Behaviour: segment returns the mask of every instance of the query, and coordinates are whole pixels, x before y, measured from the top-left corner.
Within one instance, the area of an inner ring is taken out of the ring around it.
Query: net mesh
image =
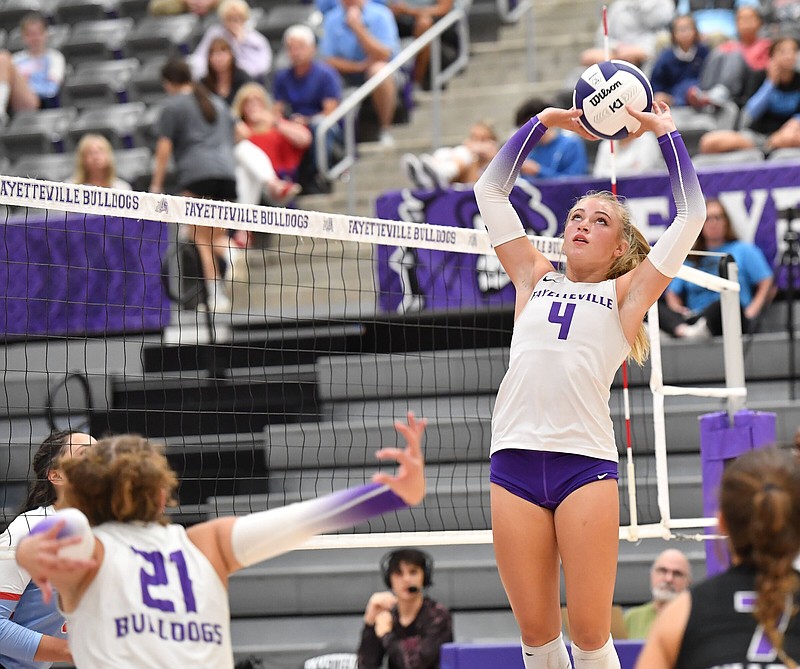
[[[424,533],[445,532],[458,541],[489,541],[488,457],[493,399],[507,366],[513,318],[513,291],[477,221],[467,217],[463,227],[416,223],[413,209],[406,210],[408,222],[242,205],[4,177],[0,181],[0,201],[5,207],[0,254],[0,315],[4,340],[2,404],[8,419],[2,423],[3,522],[12,520],[23,498],[33,453],[52,427],[88,431],[95,436],[131,431],[166,444],[166,453],[181,480],[174,520],[188,524],[221,514],[242,513],[273,507],[365,482],[379,466],[373,455],[379,447],[398,442],[392,423],[410,410],[430,421],[425,448],[430,491],[423,506],[372,520],[343,534],[392,534],[391,543],[425,543]],[[651,403],[646,370],[631,368],[631,398],[639,523],[658,523]],[[219,264],[230,309],[211,308],[212,286],[200,279],[198,252],[190,239],[192,225],[229,229]],[[619,379],[612,389],[611,407],[621,454],[625,449],[624,409]],[[533,240],[551,259],[558,259],[559,240],[542,237]],[[622,524],[629,520],[627,481],[621,467]]]

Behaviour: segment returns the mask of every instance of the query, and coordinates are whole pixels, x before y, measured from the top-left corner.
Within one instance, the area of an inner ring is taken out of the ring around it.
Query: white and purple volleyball
[[[651,110],[653,99],[652,87],[646,75],[637,67],[625,61],[619,60],[609,60],[591,66],[585,70],[576,84],[573,94],[573,105],[584,112],[578,120],[587,131],[598,138],[609,139],[622,139],[639,128],[640,123],[626,111],[625,106],[629,104],[637,110]]]
[[[57,534],[58,539],[76,536],[80,538],[80,542],[60,548],[58,552],[59,557],[80,560],[88,559],[93,554],[95,545],[94,536],[87,518],[80,510],[73,508],[65,508],[42,520],[32,528],[31,534],[43,533],[51,529],[56,523],[63,521],[64,525]]]

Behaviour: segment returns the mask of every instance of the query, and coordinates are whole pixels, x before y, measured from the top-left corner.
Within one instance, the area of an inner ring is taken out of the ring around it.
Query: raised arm
[[[347,489],[319,498],[240,517],[227,517],[196,525],[188,530],[189,537],[210,560],[224,581],[233,571],[255,564],[298,547],[310,538],[316,535],[355,525],[369,518],[420,503],[425,495],[424,462],[421,449],[421,440],[425,430],[425,420],[418,421],[410,412],[407,423],[395,422],[396,429],[407,441],[406,449],[386,448],[375,453],[380,460],[395,460],[400,465],[395,475],[380,473],[374,475],[372,483]]]
[[[637,112],[628,106],[628,111],[643,124],[637,135],[650,130],[657,135],[660,148],[669,173],[673,197],[676,207],[676,216],[670,225],[650,251],[646,260],[635,269],[618,280],[618,293],[621,305],[621,316],[624,326],[629,320],[637,328],[649,308],[658,298],[677,274],[701,231],[705,220],[705,202],[697,176],[684,143],[674,124],[668,105],[655,102],[653,112]]]
[[[531,151],[549,127],[559,127],[581,132],[576,120],[581,115],[581,111],[548,108],[525,124],[510,138],[493,159],[474,187],[476,200],[492,244],[498,257],[517,290],[517,304],[525,303],[539,279],[552,269],[551,263],[528,240],[520,219],[510,202],[509,197],[524,162]]]

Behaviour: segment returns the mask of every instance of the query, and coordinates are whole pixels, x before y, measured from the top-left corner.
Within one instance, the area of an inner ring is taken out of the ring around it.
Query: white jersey
[[[574,283],[560,273],[550,272],[539,281],[526,305],[515,322],[510,352],[509,368],[499,388],[492,421],[492,453],[508,448],[577,454],[606,460],[619,461],[609,406],[610,388],[617,370],[629,353],[630,347],[621,327],[614,279],[598,283]]]
[[[230,618],[227,590],[209,561],[191,541],[182,526],[112,522],[93,528],[94,534],[103,544],[105,551],[102,564],[94,580],[83,595],[75,611],[65,615],[69,630],[69,644],[77,667],[81,669],[162,669],[166,667],[188,667],[200,669],[233,669],[233,657],[230,635]]]

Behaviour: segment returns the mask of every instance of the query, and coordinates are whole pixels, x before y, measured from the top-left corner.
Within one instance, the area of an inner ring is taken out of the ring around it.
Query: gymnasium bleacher
[[[100,359],[110,375],[88,374],[91,386],[82,405],[82,380],[73,377],[57,390],[8,372],[0,402],[0,468],[12,482],[28,477],[30,443],[48,432],[48,414],[31,415],[11,409],[34,401],[58,420],[84,421],[96,435],[122,426],[165,438],[171,463],[186,481],[180,490],[182,512],[174,520],[190,523],[221,513],[249,511],[297,500],[314,479],[316,495],[328,484],[338,488],[373,472],[368,453],[391,432],[392,419],[410,408],[431,419],[428,441],[438,455],[429,465],[444,483],[431,491],[452,514],[446,517],[425,514],[424,507],[387,520],[387,530],[489,528],[487,462],[491,407],[509,340],[439,341],[431,337],[436,314],[392,319],[382,332],[364,332],[362,323],[346,320],[239,325],[235,335],[248,344],[242,357],[227,355],[223,346],[188,344],[165,346],[160,335],[5,345],[8,369],[23,369],[28,360],[47,360],[47,368],[68,368],[67,361]],[[0,31],[8,48],[18,43],[18,19],[35,6],[55,21],[50,42],[68,54],[71,70],[66,79],[60,109],[16,118],[0,137],[0,170],[11,174],[66,180],[73,170],[72,148],[82,131],[100,131],[115,145],[119,175],[139,188],[147,188],[153,125],[161,92],[158,70],[168,52],[185,52],[202,32],[196,20],[149,22],[143,0],[0,0]],[[300,668],[304,659],[327,652],[354,650],[368,594],[381,587],[377,566],[383,550],[371,548],[330,551],[296,551],[234,575],[229,585],[236,657],[256,654],[267,667]],[[472,58],[467,72],[451,84],[446,95],[444,143],[459,141],[465,132],[464,107],[469,104],[471,118],[493,114],[509,127],[512,107],[534,92],[555,93],[582,47],[591,41],[596,24],[596,2],[537,2],[537,82],[524,83],[525,43],[523,26],[500,26],[493,1],[471,4]],[[490,545],[431,547],[436,566],[432,596],[453,609],[456,641],[515,640],[518,632],[499,581]],[[800,405],[789,387],[789,343],[779,305],[774,305],[761,332],[745,341],[749,407],[778,413],[778,434],[788,439],[800,418]],[[722,409],[720,401],[671,400],[667,411],[671,497],[676,518],[702,515],[697,415]],[[373,214],[374,196],[401,183],[397,159],[403,151],[426,150],[431,116],[429,95],[421,94],[409,124],[397,129],[398,148],[387,155],[366,145],[350,175],[359,185],[356,213]],[[666,341],[664,353],[665,383],[722,384],[721,350],[711,342]],[[626,607],[648,599],[648,567],[665,543],[649,540],[639,545],[622,543],[615,602]],[[252,3],[260,9],[258,26],[277,48],[284,27],[308,15],[308,7],[264,1]],[[232,410],[229,423],[214,415],[189,424],[174,411],[187,397]],[[445,386],[432,385],[420,366],[401,357],[408,350],[430,351],[432,363],[452,371]],[[645,451],[637,468],[644,507],[655,508],[652,453]],[[343,187],[331,194],[302,198],[300,206],[327,211],[345,211]],[[23,495],[23,485],[9,482],[2,491],[3,521],[10,520]],[[704,575],[703,544],[673,541],[690,556],[696,577]],[[235,383],[214,387],[195,372],[211,362]],[[344,442],[350,455],[346,463],[329,458],[324,445]],[[399,394],[380,380],[400,377],[419,392]],[[632,388],[647,389],[649,367],[632,370]],[[470,415],[453,415],[453,396],[470,401]],[[616,390],[612,399],[616,430],[623,430],[620,399]],[[639,425],[641,444],[652,444],[652,420]],[[345,416],[382,416],[355,426]],[[569,21],[571,34],[556,28]],[[498,316],[508,327],[511,313]],[[241,397],[262,399],[242,405]],[[321,477],[301,476],[321,469]]]

